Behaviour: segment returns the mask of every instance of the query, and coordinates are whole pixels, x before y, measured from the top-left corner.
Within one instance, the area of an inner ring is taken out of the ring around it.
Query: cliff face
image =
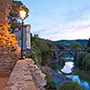
[[[14,65],[19,58],[20,56],[20,47],[18,47],[17,43],[17,39],[16,39],[14,34],[9,34],[8,30],[10,26],[8,23],[8,19],[9,13],[12,7],[12,0],[0,0],[0,76],[9,76],[10,73]]]

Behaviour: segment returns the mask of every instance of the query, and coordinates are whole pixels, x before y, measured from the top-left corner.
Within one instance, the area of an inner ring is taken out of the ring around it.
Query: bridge
[[[64,53],[69,52],[70,53],[75,57],[77,57],[78,53],[82,51],[83,52],[85,52],[89,50],[87,49],[58,49],[56,50],[58,53],[58,57],[59,57]]]
[[[69,53],[73,55],[75,60],[76,60],[76,67],[77,65],[77,57],[80,52],[87,52],[89,50],[87,49],[56,49],[54,53],[54,59],[57,60],[58,60],[61,55],[65,53]],[[57,62],[59,61],[54,61]]]

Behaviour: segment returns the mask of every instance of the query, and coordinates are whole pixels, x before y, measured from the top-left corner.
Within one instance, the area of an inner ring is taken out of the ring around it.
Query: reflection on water
[[[64,68],[60,70],[63,72],[66,73],[72,73],[72,68],[74,67],[74,63],[72,62],[65,62]]]
[[[90,87],[88,82],[84,80],[80,80],[80,77],[77,75],[68,75],[66,76],[74,81],[76,81],[81,85],[82,85],[88,90],[90,90]]]
[[[74,60],[74,58],[72,57],[61,57],[61,59],[68,60]]]
[[[76,81],[81,85],[82,85],[87,89],[85,90],[90,90],[90,86],[89,83],[90,79],[89,81],[89,75],[85,73],[84,74],[81,70],[80,72],[75,74],[76,75],[66,75],[66,76],[74,81]],[[65,73],[63,74],[68,74],[72,73],[72,70],[74,66],[74,63],[72,59],[68,58],[64,57],[66,58],[62,58],[65,60],[65,64],[63,68],[62,70],[61,68],[61,72]],[[74,73],[75,73],[75,72],[74,71]],[[87,81],[87,79],[88,79],[88,80]]]

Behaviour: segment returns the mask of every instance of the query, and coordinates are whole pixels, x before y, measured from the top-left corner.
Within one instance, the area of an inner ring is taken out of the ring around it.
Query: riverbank
[[[87,89],[85,90],[90,90],[90,73],[86,71],[80,69],[76,67],[75,68],[74,61],[70,61],[71,59],[72,58],[67,58],[70,60],[65,60],[65,63],[62,69],[60,70],[63,71],[64,75],[69,78],[72,79],[73,82],[75,82],[75,81],[79,83],[80,86],[83,86]],[[70,72],[72,73],[68,75],[67,73],[71,73]],[[66,59],[66,58],[65,57],[65,59]]]
[[[87,72],[78,68],[77,67],[73,73],[73,75],[79,75],[80,79],[83,80],[87,81],[89,84],[90,86],[90,72]]]
[[[49,67],[42,67],[42,69],[43,73],[48,74],[50,74],[51,78],[57,85],[58,86],[60,87],[62,84],[63,83],[67,82],[72,81],[72,80],[68,78],[64,75],[53,70]]]

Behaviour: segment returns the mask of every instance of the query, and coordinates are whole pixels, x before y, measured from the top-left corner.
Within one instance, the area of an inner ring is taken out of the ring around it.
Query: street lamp
[[[21,36],[21,58],[19,59],[24,59],[23,56],[23,32],[24,20],[26,18],[26,14],[27,14],[26,10],[22,9],[19,10],[19,15],[22,21],[22,25]]]

